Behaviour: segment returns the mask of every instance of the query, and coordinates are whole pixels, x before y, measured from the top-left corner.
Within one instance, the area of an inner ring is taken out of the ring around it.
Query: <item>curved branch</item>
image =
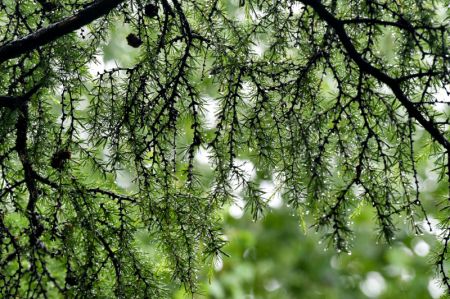
[[[389,87],[402,105],[407,111],[410,117],[416,119],[427,132],[448,151],[450,150],[450,143],[440,130],[435,125],[433,122],[425,118],[422,114],[409,99],[400,87],[400,81],[390,76],[372,65],[359,54],[347,33],[344,27],[344,23],[340,20],[336,18],[317,0],[300,0],[306,5],[311,7],[319,16],[323,20],[332,28],[333,28],[349,56],[358,66],[361,71],[372,76]]]
[[[23,95],[21,96],[0,96],[0,108],[4,107],[13,110],[23,107],[30,99],[34,94],[36,94],[43,84],[43,82],[41,81],[30,89],[30,90]]]
[[[0,47],[0,63],[4,62],[10,59],[18,57],[23,54],[38,48],[80,28],[107,14],[125,0],[97,0],[77,13],[58,22],[52,24],[45,28],[40,29],[26,36],[13,41],[8,42]]]
[[[34,175],[33,176],[34,171],[29,157],[27,145],[27,134],[29,123],[28,105],[23,105],[20,110],[16,125],[16,142],[15,149],[18,155],[22,165],[24,174],[24,180],[28,190],[29,196],[27,207],[27,211],[30,222],[31,231],[29,236],[31,245],[35,246],[37,243],[42,232],[42,227],[39,221],[39,217],[36,212],[36,205],[39,198],[39,192]]]

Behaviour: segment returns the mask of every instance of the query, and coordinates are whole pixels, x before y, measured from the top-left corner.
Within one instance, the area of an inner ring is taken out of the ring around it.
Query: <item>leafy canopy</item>
[[[268,207],[258,183],[262,179],[274,180],[290,209],[315,216],[315,226],[341,251],[349,251],[352,232],[349,218],[360,209],[374,209],[381,237],[388,241],[393,240],[399,215],[408,222],[413,232],[421,233],[421,221],[428,222],[426,205],[441,219],[442,241],[435,251],[437,269],[444,284],[450,286],[446,265],[450,237],[449,196],[433,198],[432,204],[422,204],[417,167],[418,163],[432,163],[439,175],[435,183],[447,181],[449,172],[448,96],[450,75],[448,4],[445,0],[274,1],[246,0],[235,1],[171,0],[148,1],[100,0],[93,1],[3,0],[0,4],[0,142],[0,265],[0,293],[5,297],[30,298],[60,296],[83,298],[141,298],[165,296],[168,278],[180,283],[190,292],[196,291],[197,271],[207,258],[220,256],[225,242],[220,229],[220,209],[232,201],[236,188],[242,188],[246,207],[256,220]],[[199,151],[209,158],[210,168],[198,164]],[[105,69],[93,71],[98,61],[110,62]],[[257,177],[248,173],[248,165],[254,165]]]

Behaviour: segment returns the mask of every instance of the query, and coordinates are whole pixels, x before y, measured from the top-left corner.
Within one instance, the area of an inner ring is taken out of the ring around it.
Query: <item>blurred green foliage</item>
[[[234,299],[249,298],[269,298],[280,299],[303,298],[393,298],[434,298],[430,295],[429,284],[435,293],[441,293],[437,284],[430,282],[434,277],[430,264],[430,247],[436,240],[432,234],[413,236],[405,229],[400,232],[392,245],[377,241],[373,220],[374,216],[370,208],[364,208],[354,220],[353,227],[355,231],[351,253],[338,253],[321,240],[321,235],[310,229],[305,233],[299,217],[290,213],[289,209],[283,208],[272,210],[263,220],[255,222],[246,213],[240,220],[227,215],[225,232],[230,241],[224,250],[229,256],[214,259],[214,272],[208,268],[202,273],[203,285],[200,293],[194,298]],[[172,297],[178,299],[190,297],[180,290]]]
[[[22,135],[31,152],[32,178],[38,182],[40,201],[37,211],[24,210],[28,187],[20,187],[27,178],[9,191],[11,200],[5,204],[4,226],[12,232],[3,252],[6,274],[16,279],[19,291],[5,283],[11,294],[28,293],[34,288],[51,298],[60,296],[91,298],[160,298],[168,291],[174,299],[191,298],[237,299],[246,298],[437,298],[442,292],[434,282],[433,257],[439,256],[438,220],[449,217],[438,205],[447,194],[445,151],[405,113],[390,91],[356,67],[328,34],[329,26],[309,10],[268,1],[221,1],[217,8],[202,0],[192,12],[189,0],[176,8],[177,19],[168,12],[157,19],[146,19],[137,5],[125,6],[111,16],[62,39],[41,53],[53,55],[54,66],[46,65],[39,52],[27,62],[38,67],[33,79],[44,77],[47,85],[30,108],[30,127]],[[369,62],[395,78],[427,70],[422,42],[415,45],[404,29],[423,28],[429,17],[444,23],[446,10],[441,6],[405,23],[418,9],[405,4],[389,17],[383,16],[392,26],[377,26],[367,31],[352,25],[348,31],[358,51],[367,40]],[[4,184],[20,180],[28,159],[10,154],[19,148],[13,126],[17,115],[4,108],[1,115],[0,135],[6,140],[0,147]],[[433,91],[415,92],[417,86],[443,86],[438,73],[426,81],[403,83],[412,101],[436,100]],[[1,88],[13,90],[9,82],[20,85],[28,67],[11,62],[10,71],[0,75]],[[47,165],[63,147],[73,152],[64,169]],[[450,111],[433,106],[417,111],[438,122]],[[30,221],[35,212],[46,233],[35,233],[40,242],[30,242],[30,232],[38,231]],[[446,57],[433,35],[426,50],[438,57]],[[334,8],[337,18],[345,20],[350,2],[342,2]],[[356,7],[350,15],[358,20],[360,13],[372,14],[372,7]],[[130,34],[139,34],[141,47],[126,42]],[[0,12],[0,24],[6,24],[13,10]],[[271,198],[263,193],[271,186],[282,189]],[[423,211],[427,211],[433,230],[428,232],[425,224]],[[27,18],[36,12],[31,4],[22,8]],[[61,15],[70,15],[74,9],[58,9]],[[391,9],[388,4],[379,8],[380,15]],[[379,237],[383,228],[389,244]],[[222,249],[222,233],[229,242]],[[4,7],[13,7],[13,1],[4,1]],[[419,45],[419,51],[410,54],[410,49]],[[71,0],[62,6],[75,7]]]

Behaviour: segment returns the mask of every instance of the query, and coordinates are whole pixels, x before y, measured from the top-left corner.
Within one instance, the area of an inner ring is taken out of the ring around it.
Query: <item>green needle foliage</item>
[[[221,208],[233,201],[236,187],[243,190],[246,208],[256,220],[269,206],[257,181],[245,168],[252,162],[259,177],[275,180],[285,201],[293,211],[305,211],[314,217],[313,225],[340,251],[348,251],[351,244],[350,216],[358,209],[373,209],[381,238],[393,240],[400,215],[409,225],[412,233],[421,233],[421,222],[428,223],[427,212],[440,218],[441,242],[434,248],[436,269],[444,285],[450,290],[450,278],[446,265],[449,257],[450,221],[448,193],[432,198],[432,203],[424,204],[416,165],[430,163],[438,174],[435,185],[449,181],[448,99],[450,75],[448,0],[308,0],[294,1],[118,0],[1,0],[0,13],[0,291],[3,298],[164,298],[170,280],[183,285],[188,292],[196,292],[198,271],[205,262],[222,255]],[[196,158],[200,149],[209,153],[210,169],[200,167]],[[103,59],[113,66],[94,70],[95,62]],[[214,117],[205,117],[210,106],[215,106]]]

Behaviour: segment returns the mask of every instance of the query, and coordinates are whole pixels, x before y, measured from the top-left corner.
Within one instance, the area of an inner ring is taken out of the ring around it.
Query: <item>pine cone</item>
[[[71,158],[71,152],[67,150],[60,150],[62,151],[55,152],[52,157],[51,163],[51,167],[58,170],[62,170],[63,166],[64,166],[65,162]]]
[[[126,37],[129,46],[136,48],[140,47],[142,44],[143,43],[142,40],[133,33],[131,33]]]
[[[152,18],[156,17],[158,14],[158,6],[154,4],[147,4],[144,9],[144,13],[146,17]]]

